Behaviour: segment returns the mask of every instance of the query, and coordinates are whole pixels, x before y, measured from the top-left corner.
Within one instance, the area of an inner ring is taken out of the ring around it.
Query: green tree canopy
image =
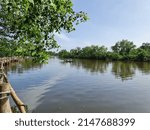
[[[140,46],[141,49],[148,50],[150,51],[150,43],[143,43],[142,46]]]
[[[128,55],[131,50],[132,50],[136,47],[133,42],[127,40],[123,40],[118,42],[113,46],[111,47],[113,51],[113,52],[118,53],[121,55]]]
[[[143,43],[141,47],[137,48],[136,47],[133,43],[127,40],[123,40],[121,41],[116,43],[112,48],[113,51],[108,51],[107,48],[108,47],[95,45],[87,46],[82,48],[78,47],[69,51],[65,50],[63,50],[58,53],[58,56],[62,58],[74,58],[91,59],[109,60],[118,60],[135,61],[150,61],[150,44],[148,43]]]
[[[75,30],[74,26],[82,22],[85,22],[88,18],[86,14],[87,13],[81,12],[83,11],[76,13],[73,9],[73,4],[71,0],[1,0],[0,5],[0,44],[4,42],[7,44],[11,44],[12,43],[16,46],[17,46],[16,50],[14,50],[17,54],[22,55],[28,55],[36,58],[40,60],[46,59],[48,55],[46,51],[51,49],[53,48],[57,48],[58,46],[54,36],[54,33],[59,33],[63,30],[66,30],[68,32]]]

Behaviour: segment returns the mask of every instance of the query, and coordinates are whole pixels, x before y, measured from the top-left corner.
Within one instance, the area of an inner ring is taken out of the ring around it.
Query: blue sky
[[[123,39],[127,39],[134,42],[137,46],[139,46],[144,42],[150,42],[150,0],[72,0],[74,4],[74,10],[78,12],[82,10],[82,11],[87,12],[90,19],[90,20],[77,26],[76,27],[76,31],[72,32],[68,34],[63,32],[60,34],[56,34],[56,39],[57,37],[58,42],[61,46],[61,49],[66,49],[68,50],[80,46],[78,47],[83,47],[89,45],[95,44],[96,45],[104,45],[109,48],[117,42]]]

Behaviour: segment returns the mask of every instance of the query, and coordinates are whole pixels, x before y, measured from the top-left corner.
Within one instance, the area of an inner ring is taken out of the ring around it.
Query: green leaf
[[[2,0],[2,2],[0,2],[0,15],[2,18],[4,22],[0,21],[0,25],[1,24],[3,24],[4,28],[1,33],[3,41],[1,42],[0,40],[0,46],[2,45],[1,43],[7,43],[2,46],[2,48],[5,48],[5,51],[0,51],[1,55],[6,55],[6,51],[7,52],[9,56],[13,52],[17,52],[17,55],[29,56],[33,56],[35,58],[42,60],[46,60],[47,52],[48,49],[58,48],[59,47],[53,35],[54,32],[60,32],[63,30],[67,30],[65,31],[70,32],[74,30],[75,28],[74,26],[78,19],[79,23],[86,21],[85,17],[85,14],[82,12],[77,13],[73,11],[72,4],[72,0]],[[12,47],[8,49],[7,45],[12,45],[11,42],[15,43],[13,48]],[[12,3],[8,5],[7,6],[8,3]]]
[[[31,3],[34,4],[34,0],[27,0]]]
[[[56,9],[56,5],[53,3],[49,4],[54,8],[55,11]]]

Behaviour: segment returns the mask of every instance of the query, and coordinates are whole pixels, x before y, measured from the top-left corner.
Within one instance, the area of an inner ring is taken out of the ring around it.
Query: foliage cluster
[[[110,60],[124,60],[141,61],[150,61],[150,43],[143,43],[141,47],[136,48],[136,45],[132,42],[127,40],[123,40],[118,42],[113,46],[111,47],[112,51],[108,51],[108,49],[104,46],[93,45],[82,48],[78,47],[69,51],[65,50],[62,50],[58,53],[59,57],[64,58],[76,58],[89,59],[93,59]]]
[[[56,41],[55,38],[55,33],[59,33],[63,30],[67,31],[65,32],[70,32],[75,30],[75,25],[77,25],[82,22],[84,22],[88,19],[87,14],[81,11],[76,13],[73,9],[73,4],[71,0],[1,0],[0,5],[0,57],[5,56],[19,55],[24,56],[30,56],[35,58],[35,60],[40,60],[41,62],[49,57],[47,51],[53,48],[58,48],[59,46]]]

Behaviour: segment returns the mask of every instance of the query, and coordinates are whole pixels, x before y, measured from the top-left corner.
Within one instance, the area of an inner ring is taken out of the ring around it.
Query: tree
[[[66,30],[68,32],[75,30],[74,24],[78,25],[79,23],[84,22],[88,19],[86,13],[82,12],[76,13],[73,9],[73,4],[71,0],[1,0],[0,5],[0,36],[1,40],[0,42],[1,42],[5,41],[2,39],[6,39],[9,41],[5,44],[10,44],[13,42],[14,45],[17,46],[16,52],[22,55],[28,55],[34,57],[39,60],[41,60],[46,59],[48,55],[46,51],[58,47],[58,45],[55,39],[54,33],[59,33],[63,30]]]
[[[113,46],[111,47],[113,51],[114,52],[124,56],[127,56],[131,50],[132,50],[136,47],[133,43],[133,42],[127,40],[123,40],[118,42]]]
[[[60,53],[58,54],[60,58],[70,58],[70,55],[68,51],[64,49],[58,52]]]
[[[81,49],[82,48],[78,47],[74,49],[71,49],[70,52],[70,57],[73,58],[79,58],[80,57]]]
[[[150,43],[143,43],[142,46],[140,46],[137,50],[137,55],[136,53],[137,60],[142,61],[150,61]]]
[[[141,47],[139,48],[150,51],[150,43],[143,43]]]
[[[96,59],[106,59],[107,52],[107,48],[104,46],[97,46],[93,47],[96,48],[92,51],[95,51],[95,55]]]

